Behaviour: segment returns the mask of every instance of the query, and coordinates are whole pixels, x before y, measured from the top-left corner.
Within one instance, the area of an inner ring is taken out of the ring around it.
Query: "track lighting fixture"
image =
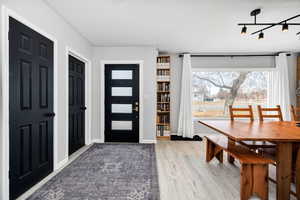
[[[282,30],[283,32],[287,32],[288,30],[288,24],[285,22],[282,26]]]
[[[289,30],[289,26],[300,26],[300,23],[289,23],[287,22],[294,19],[300,17],[300,14],[294,16],[279,22],[275,23],[257,23],[257,14],[258,16],[261,12],[261,9],[256,9],[252,11],[251,10],[250,16],[254,17],[254,23],[239,23],[238,26],[243,26],[242,31],[241,29],[241,34],[246,34],[247,30],[247,26],[263,26],[265,27],[250,34],[252,35],[259,34],[258,39],[263,39],[264,37],[264,33],[262,32],[273,27],[278,26],[282,26],[282,31],[285,32]],[[299,35],[299,33],[296,34]]]
[[[246,34],[247,32],[247,28],[244,24],[244,26],[241,31],[241,34]]]
[[[264,39],[264,33],[262,32],[261,31],[258,37],[259,41],[261,39]]]

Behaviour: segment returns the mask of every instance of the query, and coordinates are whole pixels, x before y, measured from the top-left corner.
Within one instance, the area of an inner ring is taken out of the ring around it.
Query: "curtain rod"
[[[238,55],[240,54],[232,55],[206,55],[196,54],[192,54],[191,57],[268,57],[277,56],[280,54],[278,53],[274,54],[257,54],[241,55],[242,54]],[[179,54],[179,57],[183,57],[183,54]],[[291,56],[291,54],[287,54],[287,56]]]

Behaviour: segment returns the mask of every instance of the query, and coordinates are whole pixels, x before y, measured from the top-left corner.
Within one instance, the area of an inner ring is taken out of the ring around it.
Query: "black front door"
[[[133,64],[106,64],[105,67],[105,142],[139,142],[139,65]]]
[[[85,105],[85,63],[79,60],[72,56],[69,56],[69,155],[70,155],[85,145],[85,112],[86,108]]]
[[[9,23],[9,117],[9,128],[10,130],[9,137],[10,191],[10,198],[14,199],[24,192],[36,183],[53,171],[53,119],[54,115],[53,110],[53,42],[12,18],[10,18]]]

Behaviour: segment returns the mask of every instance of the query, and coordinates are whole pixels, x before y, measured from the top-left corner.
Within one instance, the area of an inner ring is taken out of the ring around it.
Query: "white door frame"
[[[100,104],[101,102],[100,111],[100,121],[101,119],[100,126],[101,124],[100,131],[100,143],[104,143],[105,139],[105,135],[104,131],[105,125],[105,65],[110,64],[138,64],[139,66],[139,143],[143,143],[143,115],[143,69],[144,61],[140,60],[136,61],[124,60],[103,60],[100,62],[101,66],[101,70],[100,74],[101,80],[100,86],[101,90],[100,95]]]
[[[58,95],[57,73],[58,65],[58,53],[58,44],[56,39],[50,34],[44,31],[40,28],[29,21],[25,18],[4,6],[2,6],[2,27],[1,25],[2,33],[2,63],[1,61],[2,66],[1,75],[2,81],[1,108],[2,110],[1,115],[2,135],[2,139],[0,136],[0,146],[2,154],[0,156],[0,162],[2,166],[2,171],[3,177],[1,177],[1,183],[2,187],[0,191],[2,191],[2,196],[0,196],[0,199],[9,199],[9,42],[8,38],[9,26],[9,17],[12,17],[20,22],[25,25],[49,39],[54,43],[53,68],[53,81],[54,87],[53,91],[54,99],[54,112],[57,113]],[[53,157],[54,171],[57,167],[58,163],[58,141],[57,117],[58,116],[54,117],[53,134],[53,152]]]
[[[91,100],[91,96],[92,92],[91,87],[91,61],[81,54],[69,47],[66,47],[66,59],[67,63],[66,68],[66,78],[65,76],[66,84],[66,102],[65,106],[66,110],[66,149],[66,153],[65,158],[69,158],[69,124],[68,126],[69,118],[69,55],[70,55],[76,58],[85,63],[85,105],[87,108],[85,112],[85,145],[87,145],[91,144],[91,110],[92,112],[91,105],[92,107]]]

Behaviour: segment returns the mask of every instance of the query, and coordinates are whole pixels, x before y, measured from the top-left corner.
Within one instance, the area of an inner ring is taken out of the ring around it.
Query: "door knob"
[[[88,108],[84,106],[81,106],[80,109],[82,110],[86,110]]]
[[[55,113],[53,112],[48,113],[44,114],[44,116],[49,117],[54,117],[55,115]]]

